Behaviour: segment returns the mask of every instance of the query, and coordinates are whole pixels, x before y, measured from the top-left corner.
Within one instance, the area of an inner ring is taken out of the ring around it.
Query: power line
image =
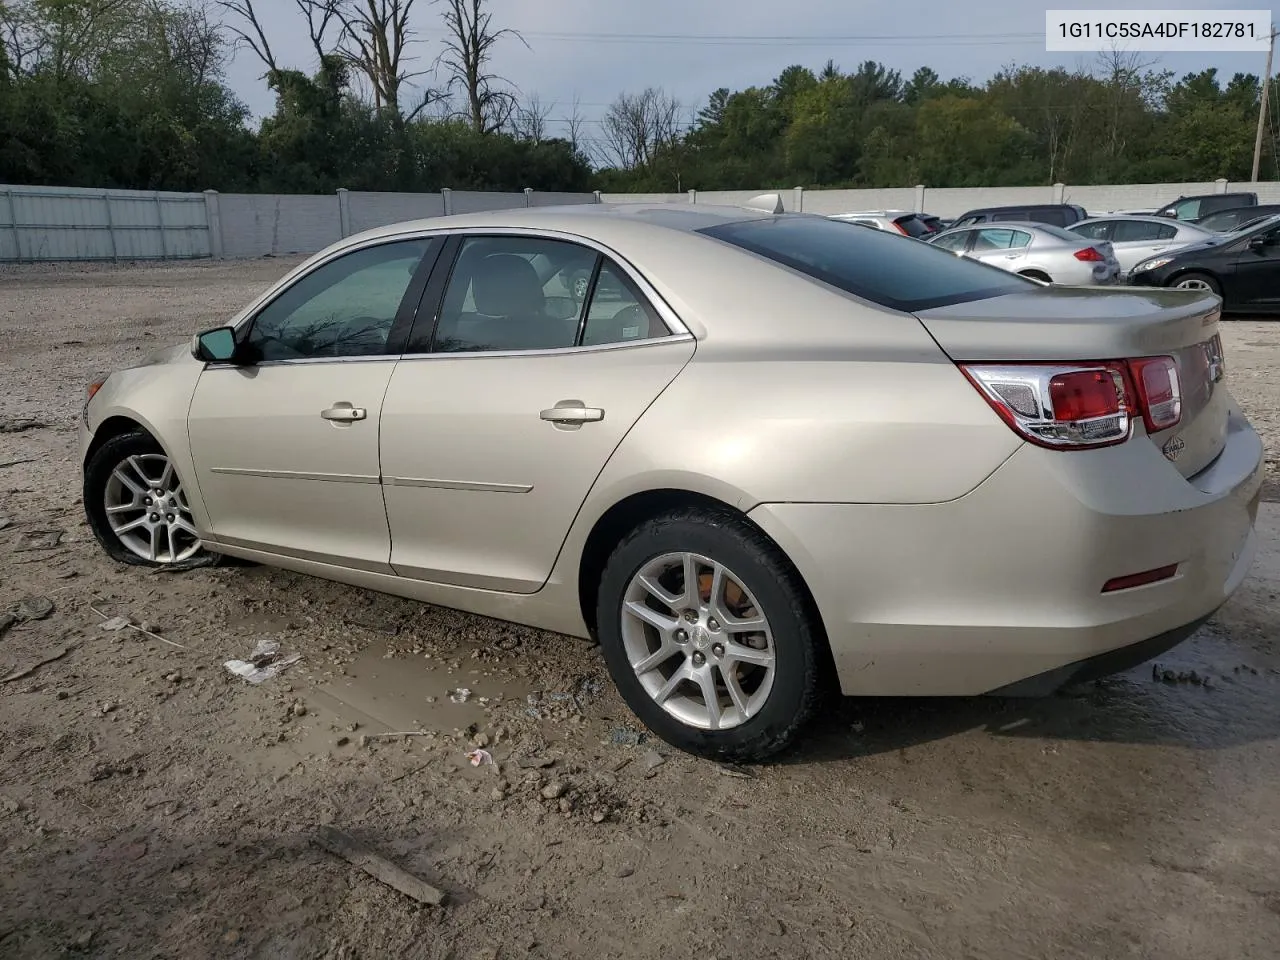
[[[1024,45],[1043,42],[1044,33],[912,34],[825,35],[656,34],[575,31],[536,31],[520,30],[524,38],[557,42],[684,45],[777,46],[836,46],[866,44],[906,44],[920,46],[1008,45]],[[430,30],[423,33],[445,37],[443,32]]]

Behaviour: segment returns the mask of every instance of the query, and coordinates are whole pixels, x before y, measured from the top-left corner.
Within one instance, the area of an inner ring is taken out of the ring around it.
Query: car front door
[[[1242,249],[1236,259],[1234,275],[1229,282],[1227,293],[1234,309],[1247,309],[1252,306],[1272,310],[1280,305],[1280,226],[1276,226],[1258,237]]]
[[[210,364],[201,374],[188,415],[188,428],[199,488],[209,514],[214,539],[234,546],[388,573],[390,544],[378,464],[378,429],[382,399],[409,328],[429,263],[443,241],[412,239],[367,246],[327,261],[285,288],[236,331],[241,357],[236,364]]]
[[[446,283],[444,269],[431,280],[406,353],[392,375],[383,406],[381,429],[381,466],[392,539],[391,562],[396,574],[428,581],[521,593],[535,593],[548,577],[571,524],[601,470],[629,429],[692,357],[696,344],[639,278],[610,257],[582,244],[530,235],[474,236],[450,242],[458,249]],[[581,301],[563,280],[586,267],[592,278]]]

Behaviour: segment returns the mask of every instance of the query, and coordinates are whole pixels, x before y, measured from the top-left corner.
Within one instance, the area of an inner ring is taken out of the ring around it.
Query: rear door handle
[[[605,411],[600,408],[587,407],[581,400],[567,400],[558,402],[555,407],[542,410],[539,415],[542,420],[561,425],[579,425],[589,422],[598,422],[604,419]]]
[[[321,412],[322,419],[343,423],[349,423],[366,419],[367,415],[366,409],[355,407],[348,402],[339,402]]]

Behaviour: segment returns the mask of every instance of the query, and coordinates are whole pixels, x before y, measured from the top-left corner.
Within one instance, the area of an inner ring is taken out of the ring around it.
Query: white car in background
[[[852,223],[919,239],[926,238],[937,232],[931,221],[935,219],[913,211],[899,210],[880,210],[845,213],[830,215],[829,219]]]
[[[931,244],[954,253],[1041,282],[1077,286],[1105,285],[1118,283],[1122,271],[1109,243],[1090,241],[1063,228],[1043,223],[1000,222],[953,228],[928,238]]]
[[[1172,220],[1166,217],[1127,215],[1109,215],[1092,218],[1072,225],[1068,230],[1090,241],[1102,241],[1110,244],[1121,267],[1123,275],[1127,275],[1137,264],[1158,254],[1165,253],[1214,238],[1221,235],[1186,221]]]

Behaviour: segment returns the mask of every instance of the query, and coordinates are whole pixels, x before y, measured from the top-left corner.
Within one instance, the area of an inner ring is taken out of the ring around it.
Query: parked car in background
[[[854,223],[919,239],[936,232],[936,228],[928,224],[924,215],[912,211],[894,210],[882,210],[845,213],[830,215],[830,219]]]
[[[951,228],[995,221],[1026,222],[1043,223],[1061,227],[1067,226],[1088,218],[1088,212],[1082,207],[1071,204],[1045,204],[1039,205],[1004,206],[970,210],[952,222]]]
[[[930,238],[931,245],[1038,281],[1068,285],[1100,285],[1117,283],[1122,269],[1108,242],[1093,242],[1064,229],[1045,224],[1020,223],[1002,224],[998,226],[954,227]]]
[[[1280,314],[1280,214],[1244,230],[1219,236],[1196,245],[1151,258],[1136,265],[1128,277],[1128,284],[1142,286],[1171,287],[1212,292],[1222,298],[1224,312]]]
[[[1072,225],[1068,230],[1090,241],[1110,242],[1123,273],[1128,273],[1136,264],[1157,254],[1206,240],[1214,236],[1213,232],[1186,222],[1151,216],[1109,216],[1093,218]]]
[[[1258,202],[1256,193],[1248,192],[1230,193],[1184,196],[1158,210],[1156,215],[1183,220],[1196,220],[1218,211],[1245,206],[1255,206]]]
[[[1030,695],[1120,670],[1157,655],[1191,634],[1243,583],[1257,546],[1254,522],[1263,474],[1263,445],[1222,382],[1217,298],[1149,290],[1058,290],[954,257],[891,232],[851,228],[821,217],[725,208],[587,204],[470,214],[386,226],[344,239],[304,262],[224,324],[88,384],[80,431],[83,501],[92,531],[112,559],[139,567],[181,570],[223,553],[382,592],[597,640],[623,699],[652,731],[677,747],[720,759],[758,760],[788,746],[821,709],[829,686],[851,695]],[[582,302],[566,278],[586,263],[593,279]]]
[[[947,228],[951,225],[952,221],[934,215],[924,214],[920,214],[921,218],[928,227],[934,232],[939,232]]]
[[[1280,213],[1280,204],[1266,204],[1235,207],[1215,212],[1201,217],[1193,222],[1198,226],[1208,231],[1231,232],[1244,228],[1265,218]]]

